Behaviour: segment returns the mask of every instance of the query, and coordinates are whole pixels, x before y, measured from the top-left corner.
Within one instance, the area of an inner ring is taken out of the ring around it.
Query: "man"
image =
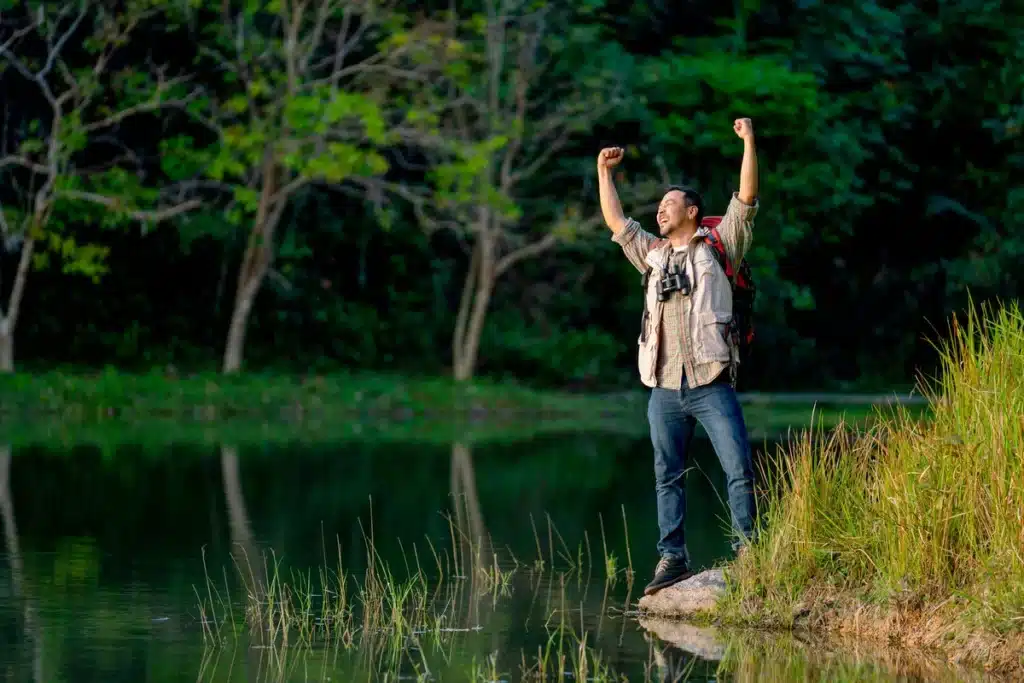
[[[693,575],[684,538],[685,495],[684,478],[688,450],[697,420],[705,428],[725,473],[737,553],[752,539],[755,514],[751,454],[742,413],[731,380],[730,366],[738,362],[738,349],[730,342],[729,325],[732,319],[732,291],[727,276],[698,230],[705,212],[701,196],[691,188],[673,187],[663,196],[656,216],[660,238],[643,230],[636,221],[624,215],[611,175],[624,156],[621,147],[602,149],[597,161],[601,207],[604,219],[630,263],[645,275],[645,304],[639,341],[638,364],[642,382],[651,389],[648,412],[653,449],[660,539],[657,546],[661,557],[652,581],[644,590],[648,595]],[[751,120],[743,117],[734,121],[734,130],[744,145],[739,191],[733,195],[718,229],[729,262],[738,265],[750,247],[752,224],[758,209],[756,148]]]

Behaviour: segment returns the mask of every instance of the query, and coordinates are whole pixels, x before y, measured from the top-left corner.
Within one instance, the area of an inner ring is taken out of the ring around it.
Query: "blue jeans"
[[[689,561],[684,532],[685,506],[684,482],[687,456],[696,421],[700,422],[709,436],[725,475],[733,529],[737,539],[731,544],[735,551],[752,538],[755,512],[751,453],[742,412],[733,387],[720,379],[711,384],[693,389],[688,388],[684,379],[682,390],[653,388],[649,399],[648,416],[654,455],[658,521],[660,536],[657,548],[661,556],[682,557]]]

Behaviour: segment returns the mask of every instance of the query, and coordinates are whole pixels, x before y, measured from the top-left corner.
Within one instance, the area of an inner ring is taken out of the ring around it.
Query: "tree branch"
[[[180,77],[159,85],[152,98],[121,110],[99,120],[83,125],[81,129],[87,132],[94,132],[101,129],[113,126],[135,115],[152,112],[167,107],[185,107],[201,93],[200,89],[196,88],[183,98],[164,101],[161,96],[175,85],[186,82],[188,78]]]
[[[308,31],[309,38],[304,47],[304,53],[300,61],[300,71],[307,74],[312,56],[320,45],[324,33],[326,29],[328,19],[333,15],[336,8],[334,3],[329,0],[321,0],[318,4],[315,18],[312,30]]]
[[[16,33],[7,41],[0,46],[0,55],[22,75],[26,79],[38,84],[47,100],[52,106],[56,106],[57,101],[45,79],[34,73],[19,59],[15,56],[11,49],[17,40],[19,40],[39,27],[41,19],[37,19],[37,22]]]
[[[333,85],[337,87],[340,78],[339,74],[352,47],[360,42],[364,33],[368,30],[372,22],[368,21],[357,22],[358,27],[350,38],[349,33],[353,19],[349,4],[343,9],[342,25],[335,40],[332,62]]]
[[[36,173],[45,174],[50,172],[50,169],[29,159],[19,155],[9,155],[0,159],[0,170],[9,166],[16,165]]]
[[[533,258],[550,249],[557,244],[558,238],[553,232],[546,234],[543,238],[523,246],[507,254],[499,259],[495,267],[495,278],[499,277],[517,263],[526,259]]]
[[[495,277],[500,276],[516,264],[524,260],[536,257],[558,244],[560,240],[559,235],[553,231],[539,239],[515,249],[499,259],[495,268]],[[598,211],[576,225],[574,232],[583,233],[590,231],[603,224],[603,215]],[[634,214],[638,215],[657,209],[658,201],[643,204],[634,209]],[[641,194],[646,198],[646,190]]]
[[[59,190],[57,195],[69,199],[83,201],[100,205],[115,211],[119,211],[137,221],[149,223],[161,222],[201,207],[204,203],[199,199],[195,198],[187,200],[172,206],[155,210],[141,210],[133,209],[125,210],[123,200],[96,193],[74,190]]]
[[[429,200],[428,195],[418,193],[399,183],[393,183],[378,179],[353,177],[348,180],[354,184],[364,188],[367,193],[385,191],[408,201],[412,207],[418,221],[427,232],[441,228],[441,223],[428,214],[425,207]],[[344,186],[339,186],[335,189],[342,192],[348,193]]]
[[[79,11],[71,26],[57,39],[56,43],[50,42],[50,36],[47,36],[47,45],[49,49],[49,54],[45,65],[38,73],[38,78],[44,78],[53,68],[64,46],[78,27],[88,14],[89,1],[85,0],[81,0],[79,4]],[[57,20],[53,23],[54,27],[61,19],[64,11],[67,7],[66,5],[58,15]],[[42,14],[44,10],[41,6],[39,10],[40,14],[39,25],[42,25]]]
[[[14,234],[11,229],[7,221],[5,213],[2,206],[0,206],[0,237],[7,238]],[[5,245],[0,244],[0,249],[3,249]]]
[[[515,80],[516,105],[512,123],[513,136],[506,150],[500,171],[500,183],[502,187],[510,187],[512,183],[512,169],[515,157],[520,148],[525,129],[525,120],[527,104],[527,97],[528,85],[521,69],[516,71]]]
[[[549,162],[551,158],[567,145],[576,127],[582,126],[586,122],[597,120],[612,107],[611,102],[599,108],[576,112],[570,104],[569,111],[560,110],[553,113],[541,122],[540,129],[531,137],[540,150],[529,164],[510,174],[512,184],[529,179]]]
[[[302,187],[312,182],[312,179],[307,176],[299,175],[288,183],[278,189],[271,197],[271,202],[278,204],[282,204],[286,203],[288,198],[296,191]]]

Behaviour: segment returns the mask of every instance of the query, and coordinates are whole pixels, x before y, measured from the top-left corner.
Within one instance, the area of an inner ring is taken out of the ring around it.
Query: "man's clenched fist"
[[[752,123],[750,118],[742,118],[734,120],[734,130],[739,137],[745,140],[752,139],[754,135]]]
[[[611,147],[602,149],[598,156],[597,163],[599,169],[604,168],[610,168],[614,167],[620,163],[624,156],[624,150],[619,147]]]

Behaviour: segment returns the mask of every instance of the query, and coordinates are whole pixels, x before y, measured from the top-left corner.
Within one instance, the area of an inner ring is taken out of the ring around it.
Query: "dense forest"
[[[628,150],[617,182],[627,211],[650,227],[655,204],[668,184],[686,182],[703,191],[710,214],[721,213],[738,182],[742,145],[731,128],[736,117],[751,117],[757,139],[761,203],[750,260],[758,288],[755,348],[741,383],[751,389],[904,385],[933,364],[933,341],[945,333],[949,315],[976,301],[1019,296],[1024,283],[1024,142],[1024,6],[1019,1],[949,0],[918,2],[779,0],[721,2],[476,0],[464,3],[359,0],[181,1],[77,1],[2,3],[0,49],[2,97],[0,311],[0,368],[27,371],[116,367],[123,370],[330,372],[348,370],[507,378],[540,385],[604,388],[636,386],[635,355],[640,312],[639,279],[600,221],[594,163],[601,146],[618,145]]]

